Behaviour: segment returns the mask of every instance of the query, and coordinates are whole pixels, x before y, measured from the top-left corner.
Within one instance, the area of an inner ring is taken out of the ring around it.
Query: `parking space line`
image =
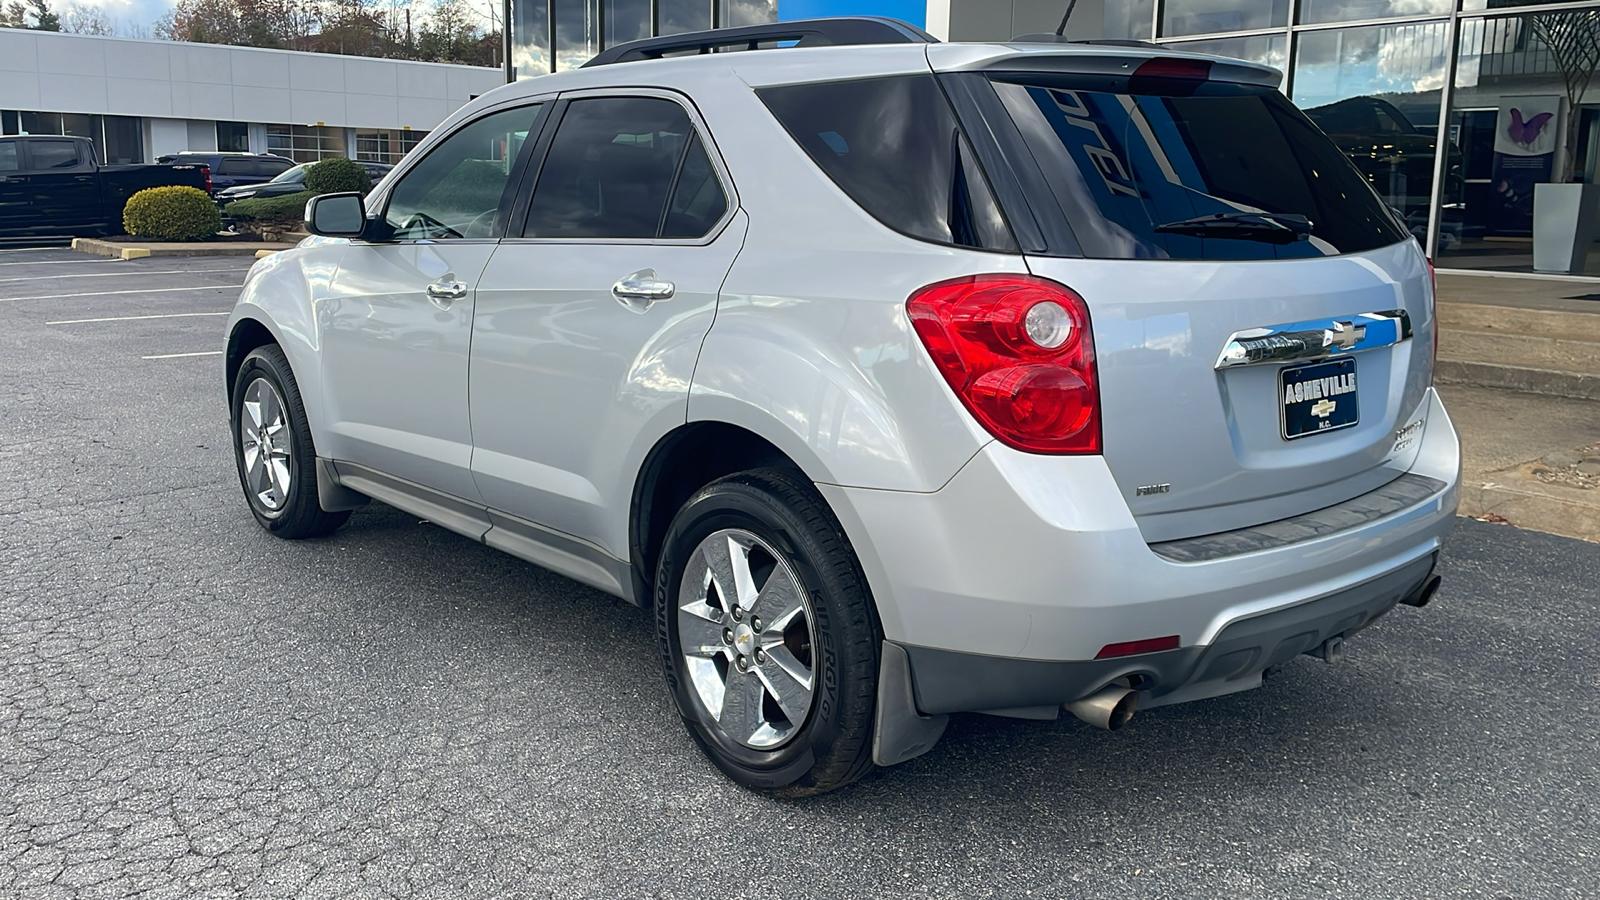
[[[96,265],[117,262],[121,260],[105,259],[78,259],[56,260],[47,260],[4,262],[0,262],[0,266],[20,266],[65,264]],[[17,252],[15,251],[0,251],[1,252]]]
[[[237,267],[227,269],[183,270],[126,270],[110,273],[87,273],[50,276],[51,281],[75,278],[104,277],[124,277],[140,275],[177,275],[223,273],[240,272]],[[35,277],[18,277],[0,278],[0,283],[5,283],[36,280]]]
[[[198,352],[150,355],[141,357],[141,359],[150,360],[208,356],[222,355],[223,351],[218,350],[216,351],[204,351]]]
[[[159,314],[149,315],[109,317],[47,321],[45,325],[59,325],[108,322],[191,317],[228,316],[229,312],[196,312],[194,313]]]
[[[131,290],[103,291],[69,294],[59,294],[24,297],[0,297],[0,302],[44,300],[138,294],[182,292],[204,290],[225,290],[241,288],[243,284],[234,284]]]

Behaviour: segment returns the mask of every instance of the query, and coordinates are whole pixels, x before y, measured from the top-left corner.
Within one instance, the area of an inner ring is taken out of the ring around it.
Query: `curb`
[[[1518,527],[1594,542],[1600,542],[1600,498],[1568,496],[1580,492],[1572,490],[1560,491],[1526,475],[1520,470],[1505,473],[1512,483],[1486,482],[1472,483],[1462,482],[1458,514],[1475,517],[1493,514]]]
[[[1575,372],[1518,367],[1489,363],[1445,359],[1441,358],[1436,362],[1435,381],[1444,384],[1462,384],[1586,400],[1600,400],[1600,375]]]
[[[237,242],[178,244],[165,244],[155,243],[147,245],[116,243],[97,239],[83,238],[73,238],[71,246],[72,250],[115,259],[128,260],[153,257],[248,256],[259,258],[262,251],[271,252],[292,248],[293,243]]]

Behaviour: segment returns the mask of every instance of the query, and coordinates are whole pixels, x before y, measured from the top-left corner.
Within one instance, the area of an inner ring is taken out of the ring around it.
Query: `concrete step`
[[[1443,335],[1461,331],[1559,338],[1583,341],[1600,342],[1600,303],[1595,301],[1593,311],[1561,311],[1500,306],[1474,302],[1452,302],[1441,299],[1437,305],[1437,312]]]
[[[1600,374],[1535,368],[1448,358],[1442,351],[1435,370],[1435,380],[1442,384],[1460,384],[1586,400],[1600,400]]]
[[[1600,342],[1505,332],[1489,332],[1454,330],[1446,326],[1441,328],[1439,358],[1526,368],[1600,375]]]

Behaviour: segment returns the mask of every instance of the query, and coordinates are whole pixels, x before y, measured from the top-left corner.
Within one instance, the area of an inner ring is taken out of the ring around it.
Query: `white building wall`
[[[504,82],[498,69],[163,41],[149,41],[0,28],[0,109],[146,117],[150,121],[165,119],[429,130],[470,99]],[[147,140],[154,146],[157,137],[147,125]]]
[[[144,121],[145,160],[152,161],[163,155],[175,154],[187,149],[189,134],[187,120],[146,117]]]

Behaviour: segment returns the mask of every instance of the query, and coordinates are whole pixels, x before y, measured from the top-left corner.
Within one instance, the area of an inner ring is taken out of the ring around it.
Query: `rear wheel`
[[[231,428],[240,482],[251,510],[260,525],[273,534],[290,540],[329,534],[349,518],[349,511],[327,512],[320,508],[315,473],[316,455],[298,388],[285,356],[277,345],[268,345],[252,351],[242,363],[236,379],[232,402]]]
[[[666,676],[682,717],[700,746],[720,769],[744,786],[777,796],[800,796],[830,791],[856,780],[871,769],[871,726],[876,694],[880,632],[855,555],[825,502],[810,485],[780,470],[755,470],[724,478],[697,492],[677,514],[666,536],[656,582],[657,625]]]

